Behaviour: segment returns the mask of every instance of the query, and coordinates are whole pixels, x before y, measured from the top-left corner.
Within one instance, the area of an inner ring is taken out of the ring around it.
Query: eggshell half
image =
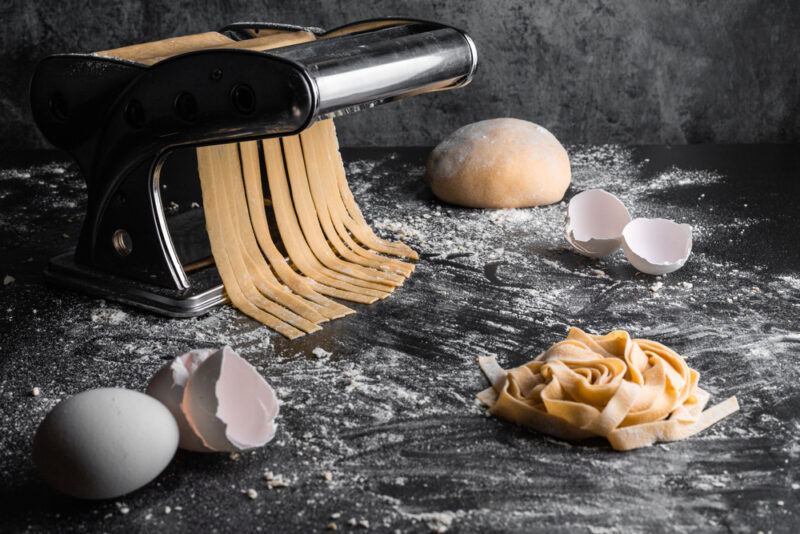
[[[616,251],[622,245],[622,230],[631,221],[631,217],[626,207],[616,196],[601,189],[592,189],[580,193],[572,198],[567,209],[566,228],[565,232],[566,238],[576,251],[586,256],[596,258],[606,256]]]
[[[162,402],[176,419],[180,433],[179,447],[188,450],[199,452],[211,452],[212,450],[206,447],[190,425],[180,406],[183,400],[185,387],[190,377],[196,370],[217,349],[196,349],[179,356],[159,370],[153,377],[147,386],[146,393]]]
[[[208,357],[195,371],[187,383],[181,407],[189,424],[208,449],[219,451],[236,451],[263,446],[274,437],[276,428],[274,420],[278,413],[278,402],[274,391],[254,367],[227,346]]]
[[[670,220],[658,218],[651,219],[645,218],[637,218],[626,225],[623,231],[623,249],[628,260],[636,269],[647,274],[660,275],[674,272],[683,266],[691,253],[692,245],[692,226],[687,224],[680,224]]]
[[[155,399],[139,392],[116,388],[103,388],[82,392],[59,403],[45,418],[37,430],[33,443],[33,459],[42,477],[56,490],[75,497],[87,499],[102,499],[118,497],[144,486],[162,472],[174,456],[178,443],[178,427],[173,417],[164,405]]]

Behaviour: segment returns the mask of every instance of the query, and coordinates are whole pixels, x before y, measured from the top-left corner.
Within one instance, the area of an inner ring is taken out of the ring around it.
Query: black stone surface
[[[800,370],[800,236],[796,203],[800,189],[800,151],[797,146],[570,147],[574,183],[567,196],[598,185],[618,194],[635,215],[671,217],[695,225],[694,253],[683,269],[660,280],[637,274],[619,253],[597,263],[571,253],[561,236],[565,205],[514,211],[467,210],[438,204],[420,180],[426,149],[356,149],[344,151],[353,189],[369,220],[383,233],[401,235],[423,253],[416,272],[394,295],[299,340],[287,341],[227,307],[197,319],[169,320],[44,286],[41,273],[47,259],[73,243],[80,224],[84,189],[74,167],[53,152],[3,154],[0,163],[0,277],[14,277],[0,292],[0,532],[314,532],[335,521],[340,531],[364,531],[363,520],[376,532],[796,532],[800,521]],[[43,416],[60,400],[86,389],[112,385],[143,390],[151,374],[171,357],[193,347],[218,346],[229,342],[275,385],[282,402],[277,438],[264,448],[235,457],[179,452],[167,470],[150,485],[124,498],[103,502],[83,502],[56,495],[39,479],[30,460],[30,439]],[[485,416],[472,397],[485,386],[473,358],[493,352],[505,367],[521,364],[564,335],[567,324],[599,332],[621,327],[676,348],[701,374],[701,385],[712,393],[712,404],[736,394],[743,410],[692,439],[624,453],[615,452],[602,442],[570,445]],[[289,487],[270,490],[261,481],[264,469],[283,476]],[[259,492],[253,501],[240,493],[249,487]],[[317,347],[332,354],[313,355]]]
[[[0,150],[47,147],[30,118],[28,84],[36,62],[49,54],[92,51],[217,29],[235,21],[271,21],[331,28],[365,18],[399,16],[430,19],[464,28],[474,38],[480,55],[480,68],[470,88],[410,100],[398,106],[384,106],[340,120],[343,145],[433,145],[458,127],[477,120],[505,116],[531,120],[551,130],[561,140],[573,143],[756,143],[800,141],[800,61],[800,4],[794,0],[681,1],[643,0],[629,2],[541,0],[371,0],[216,0],[196,4],[166,0],[60,0],[6,0],[0,4],[0,19],[8,30],[0,34]]]

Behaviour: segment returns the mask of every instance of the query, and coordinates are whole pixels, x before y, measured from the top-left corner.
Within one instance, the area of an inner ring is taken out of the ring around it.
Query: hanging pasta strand
[[[295,266],[304,274],[321,284],[319,291],[326,294],[325,286],[346,292],[339,294],[340,298],[368,304],[388,296],[388,291],[380,291],[350,283],[354,279],[326,268],[316,257],[306,241],[298,220],[289,188],[280,140],[276,139],[262,140],[273,211],[284,246]]]
[[[349,261],[391,273],[388,279],[398,286],[413,272],[414,266],[396,259],[383,256],[363,247],[355,241],[344,225],[343,218],[347,215],[339,194],[336,175],[330,153],[325,144],[328,140],[325,131],[326,125],[318,123],[302,132],[300,136],[306,163],[309,184],[318,215],[326,236],[338,254]]]
[[[230,216],[223,196],[218,194],[218,185],[223,179],[224,175],[232,170],[224,165],[224,151],[232,149],[230,145],[197,148],[198,168],[204,202],[204,209],[208,234],[213,256],[224,285],[226,293],[234,306],[244,313],[291,339],[304,335],[303,330],[289,324],[275,315],[274,310],[266,310],[254,303],[249,297],[251,291],[249,273],[233,262],[229,256],[230,246],[235,237],[225,223]]]
[[[350,190],[342,161],[335,129],[332,120],[326,120],[319,123],[327,140],[324,145],[332,162],[331,167],[335,173],[339,194],[339,198],[345,207],[347,215],[342,221],[355,238],[365,245],[379,252],[403,258],[416,260],[420,257],[415,251],[403,243],[386,241],[377,237],[367,223]]]
[[[320,323],[354,313],[352,309],[335,301],[330,297],[366,304],[388,297],[414,271],[414,265],[396,258],[417,259],[416,253],[404,244],[380,240],[368,226],[349,189],[332,122],[327,120],[314,125],[301,135],[198,148],[197,153],[207,226],[213,255],[231,303],[243,312],[289,338],[320,330]],[[275,33],[236,43],[204,43],[208,46],[261,50],[313,40],[313,34],[298,32],[293,34]],[[264,194],[264,182],[267,186],[280,241],[289,257],[284,257],[271,234]]]
[[[264,297],[271,300],[293,312],[286,320],[305,330],[310,327],[312,332],[318,330],[306,325],[307,320],[316,324],[327,321],[327,318],[320,314],[313,303],[293,293],[277,279],[261,252],[256,242],[246,209],[246,201],[243,188],[240,159],[237,144],[223,145],[220,150],[224,152],[225,163],[231,170],[223,176],[217,189],[219,195],[225,200],[230,218],[226,223],[226,228],[230,229],[234,240],[227,245],[232,248],[238,264],[243,266],[252,278],[253,285]],[[299,321],[294,314],[299,315],[303,320]],[[259,299],[260,295],[254,295],[254,299]]]
[[[240,143],[240,152],[249,214],[254,234],[261,249],[268,262],[282,282],[298,294],[316,304],[318,312],[330,319],[338,318],[355,312],[355,311],[324,296],[315,289],[319,287],[315,280],[300,275],[292,268],[280,252],[272,239],[266,215],[259,155],[257,142]]]
[[[308,243],[315,256],[327,269],[345,276],[352,283],[359,286],[387,292],[391,291],[391,287],[399,284],[389,279],[390,274],[343,260],[337,257],[326,240],[320,224],[320,215],[317,211],[311,196],[306,169],[306,161],[301,147],[299,135],[281,138],[292,197],[299,222]]]

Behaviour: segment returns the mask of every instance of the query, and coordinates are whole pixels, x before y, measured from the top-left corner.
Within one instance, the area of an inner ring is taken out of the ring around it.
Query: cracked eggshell
[[[175,418],[178,424],[180,435],[179,448],[199,452],[214,452],[205,446],[200,438],[193,430],[180,406],[183,400],[185,387],[191,376],[196,370],[217,349],[196,349],[179,356],[159,370],[153,377],[147,386],[146,393],[162,402]]]
[[[687,224],[681,224],[670,220],[658,218],[651,219],[645,218],[637,218],[626,225],[623,231],[623,247],[625,255],[631,264],[640,271],[652,275],[662,275],[676,271],[683,266],[691,253],[692,245],[692,226]]]
[[[565,232],[567,241],[581,254],[594,258],[606,256],[616,251],[622,245],[622,230],[631,221],[631,217],[626,207],[616,196],[601,189],[591,189],[580,193],[572,198],[567,209],[566,226]]]
[[[236,451],[263,446],[274,437],[276,426],[274,420],[278,413],[278,404],[275,392],[254,367],[227,346],[208,357],[195,371],[187,382],[181,406],[189,424],[207,448],[216,451]]]

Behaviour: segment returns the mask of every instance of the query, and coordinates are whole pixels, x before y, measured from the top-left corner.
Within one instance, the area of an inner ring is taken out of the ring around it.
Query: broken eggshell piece
[[[185,413],[190,426],[208,448],[217,451],[237,451],[263,446],[275,436],[274,420],[278,413],[278,402],[274,391],[254,367],[235,353],[231,348],[227,346],[210,356],[196,370],[186,385],[181,409]]]
[[[220,350],[195,350],[178,357],[154,376],[147,389],[147,393],[161,400],[175,416],[180,429],[180,447],[198,452],[237,451],[262,446],[271,440],[276,432],[274,420],[278,413],[278,402],[274,391],[254,367],[227,346]]]
[[[580,193],[571,199],[567,210],[566,227],[566,238],[576,251],[586,256],[594,258],[606,256],[616,251],[622,245],[622,230],[631,221],[631,217],[627,209],[617,197],[601,189],[591,189]]]
[[[673,272],[682,267],[690,255],[692,247],[692,226],[687,224],[681,224],[670,220],[658,218],[651,219],[643,218],[637,218],[630,222],[623,230],[623,249],[628,260],[635,268],[642,272],[653,275],[661,275]]]
[[[161,368],[153,377],[147,387],[146,393],[162,402],[172,414],[178,423],[179,431],[179,447],[188,450],[202,452],[212,452],[194,432],[181,408],[186,384],[199,365],[203,363],[217,349],[196,349],[177,357],[170,363]]]

